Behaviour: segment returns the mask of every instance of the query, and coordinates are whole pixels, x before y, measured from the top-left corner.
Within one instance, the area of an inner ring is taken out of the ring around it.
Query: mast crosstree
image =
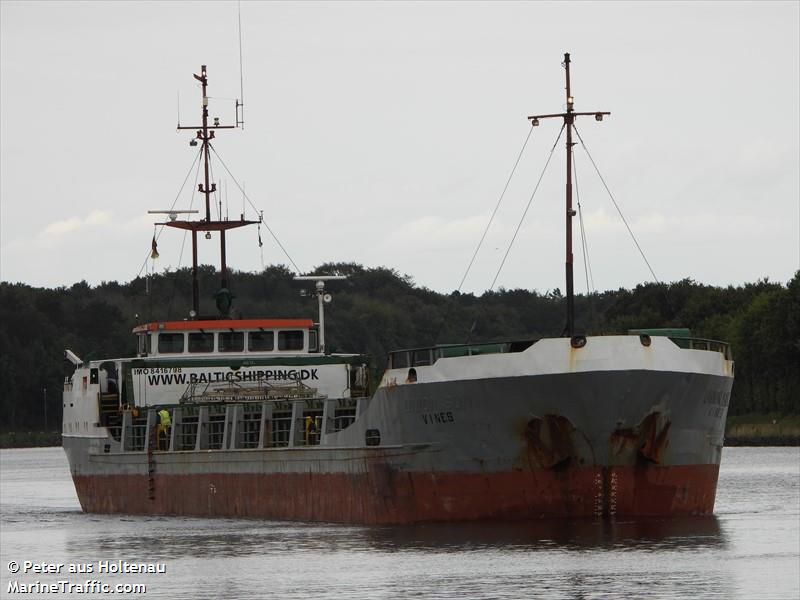
[[[585,112],[575,112],[574,107],[574,99],[571,92],[570,73],[570,54],[565,52],[563,65],[565,69],[566,85],[566,112],[560,113],[528,116],[532,126],[538,126],[540,120],[551,118],[562,118],[566,131],[566,258],[565,263],[567,314],[567,320],[564,334],[570,338],[575,334],[574,313],[574,294],[572,236],[572,219],[576,214],[572,202],[572,148],[574,144],[572,140],[573,126],[576,116],[594,116],[597,121],[602,121],[603,117],[612,113],[603,111]]]

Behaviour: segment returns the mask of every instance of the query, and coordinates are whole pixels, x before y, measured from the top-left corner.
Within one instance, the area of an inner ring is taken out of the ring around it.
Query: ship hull
[[[94,513],[156,514],[213,517],[234,517],[374,524],[403,524],[432,521],[505,520],[581,517],[709,515],[713,512],[719,465],[651,466],[639,467],[573,468],[562,471],[537,470],[486,474],[467,473],[375,472],[355,476],[343,474],[303,473],[261,475],[234,473],[216,473],[204,475],[155,475],[156,494],[152,499],[148,493],[148,477],[139,475],[75,476],[74,481],[84,511]]]
[[[628,370],[550,374],[380,387],[363,415],[349,428],[325,437],[322,445],[305,447],[166,452],[107,452],[103,438],[66,437],[64,441],[81,507],[88,512],[219,516],[377,524],[477,520],[521,520],[558,517],[671,516],[712,514],[732,377],[686,372]],[[380,431],[380,446],[370,447],[363,442],[370,431]]]

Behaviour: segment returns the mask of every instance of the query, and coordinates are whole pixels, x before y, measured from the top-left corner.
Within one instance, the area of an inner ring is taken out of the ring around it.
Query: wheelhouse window
[[[312,329],[313,330],[309,330],[309,352],[319,352],[318,339],[318,335],[317,331]]]
[[[278,350],[289,350],[287,351],[302,350],[304,347],[304,332],[301,330],[294,330],[290,331],[278,331]]]
[[[214,333],[195,332],[188,334],[188,350],[192,353],[202,353],[213,352],[214,344]]]
[[[151,333],[139,333],[138,336],[138,352],[137,352],[139,356],[144,356],[149,354],[151,350]]]
[[[274,348],[274,331],[252,331],[248,333],[248,350],[252,352],[265,351],[272,351]]]
[[[244,349],[244,332],[218,332],[218,348],[219,352],[242,352]]]
[[[163,354],[172,353],[182,353],[184,350],[184,333],[159,333],[158,338],[158,352]]]

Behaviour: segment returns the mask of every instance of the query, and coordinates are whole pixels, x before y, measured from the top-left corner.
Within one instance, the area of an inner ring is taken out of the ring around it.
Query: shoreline
[[[47,447],[61,446],[61,431],[55,431],[45,432],[39,431],[5,432],[0,433],[0,449]]]
[[[800,446],[800,415],[792,415],[784,416],[773,413],[768,414],[752,414],[731,416],[727,418],[726,427],[725,446]]]
[[[780,436],[776,437],[768,436],[746,436],[726,437],[724,447],[800,447],[800,438],[789,436]]]

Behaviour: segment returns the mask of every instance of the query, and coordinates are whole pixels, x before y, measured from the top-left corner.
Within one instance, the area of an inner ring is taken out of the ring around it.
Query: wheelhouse
[[[153,322],[141,325],[133,329],[138,338],[138,357],[149,357],[185,355],[241,355],[256,354],[260,355],[311,354],[319,353],[319,343],[318,330],[311,319],[228,319],[224,320],[208,320]]]

